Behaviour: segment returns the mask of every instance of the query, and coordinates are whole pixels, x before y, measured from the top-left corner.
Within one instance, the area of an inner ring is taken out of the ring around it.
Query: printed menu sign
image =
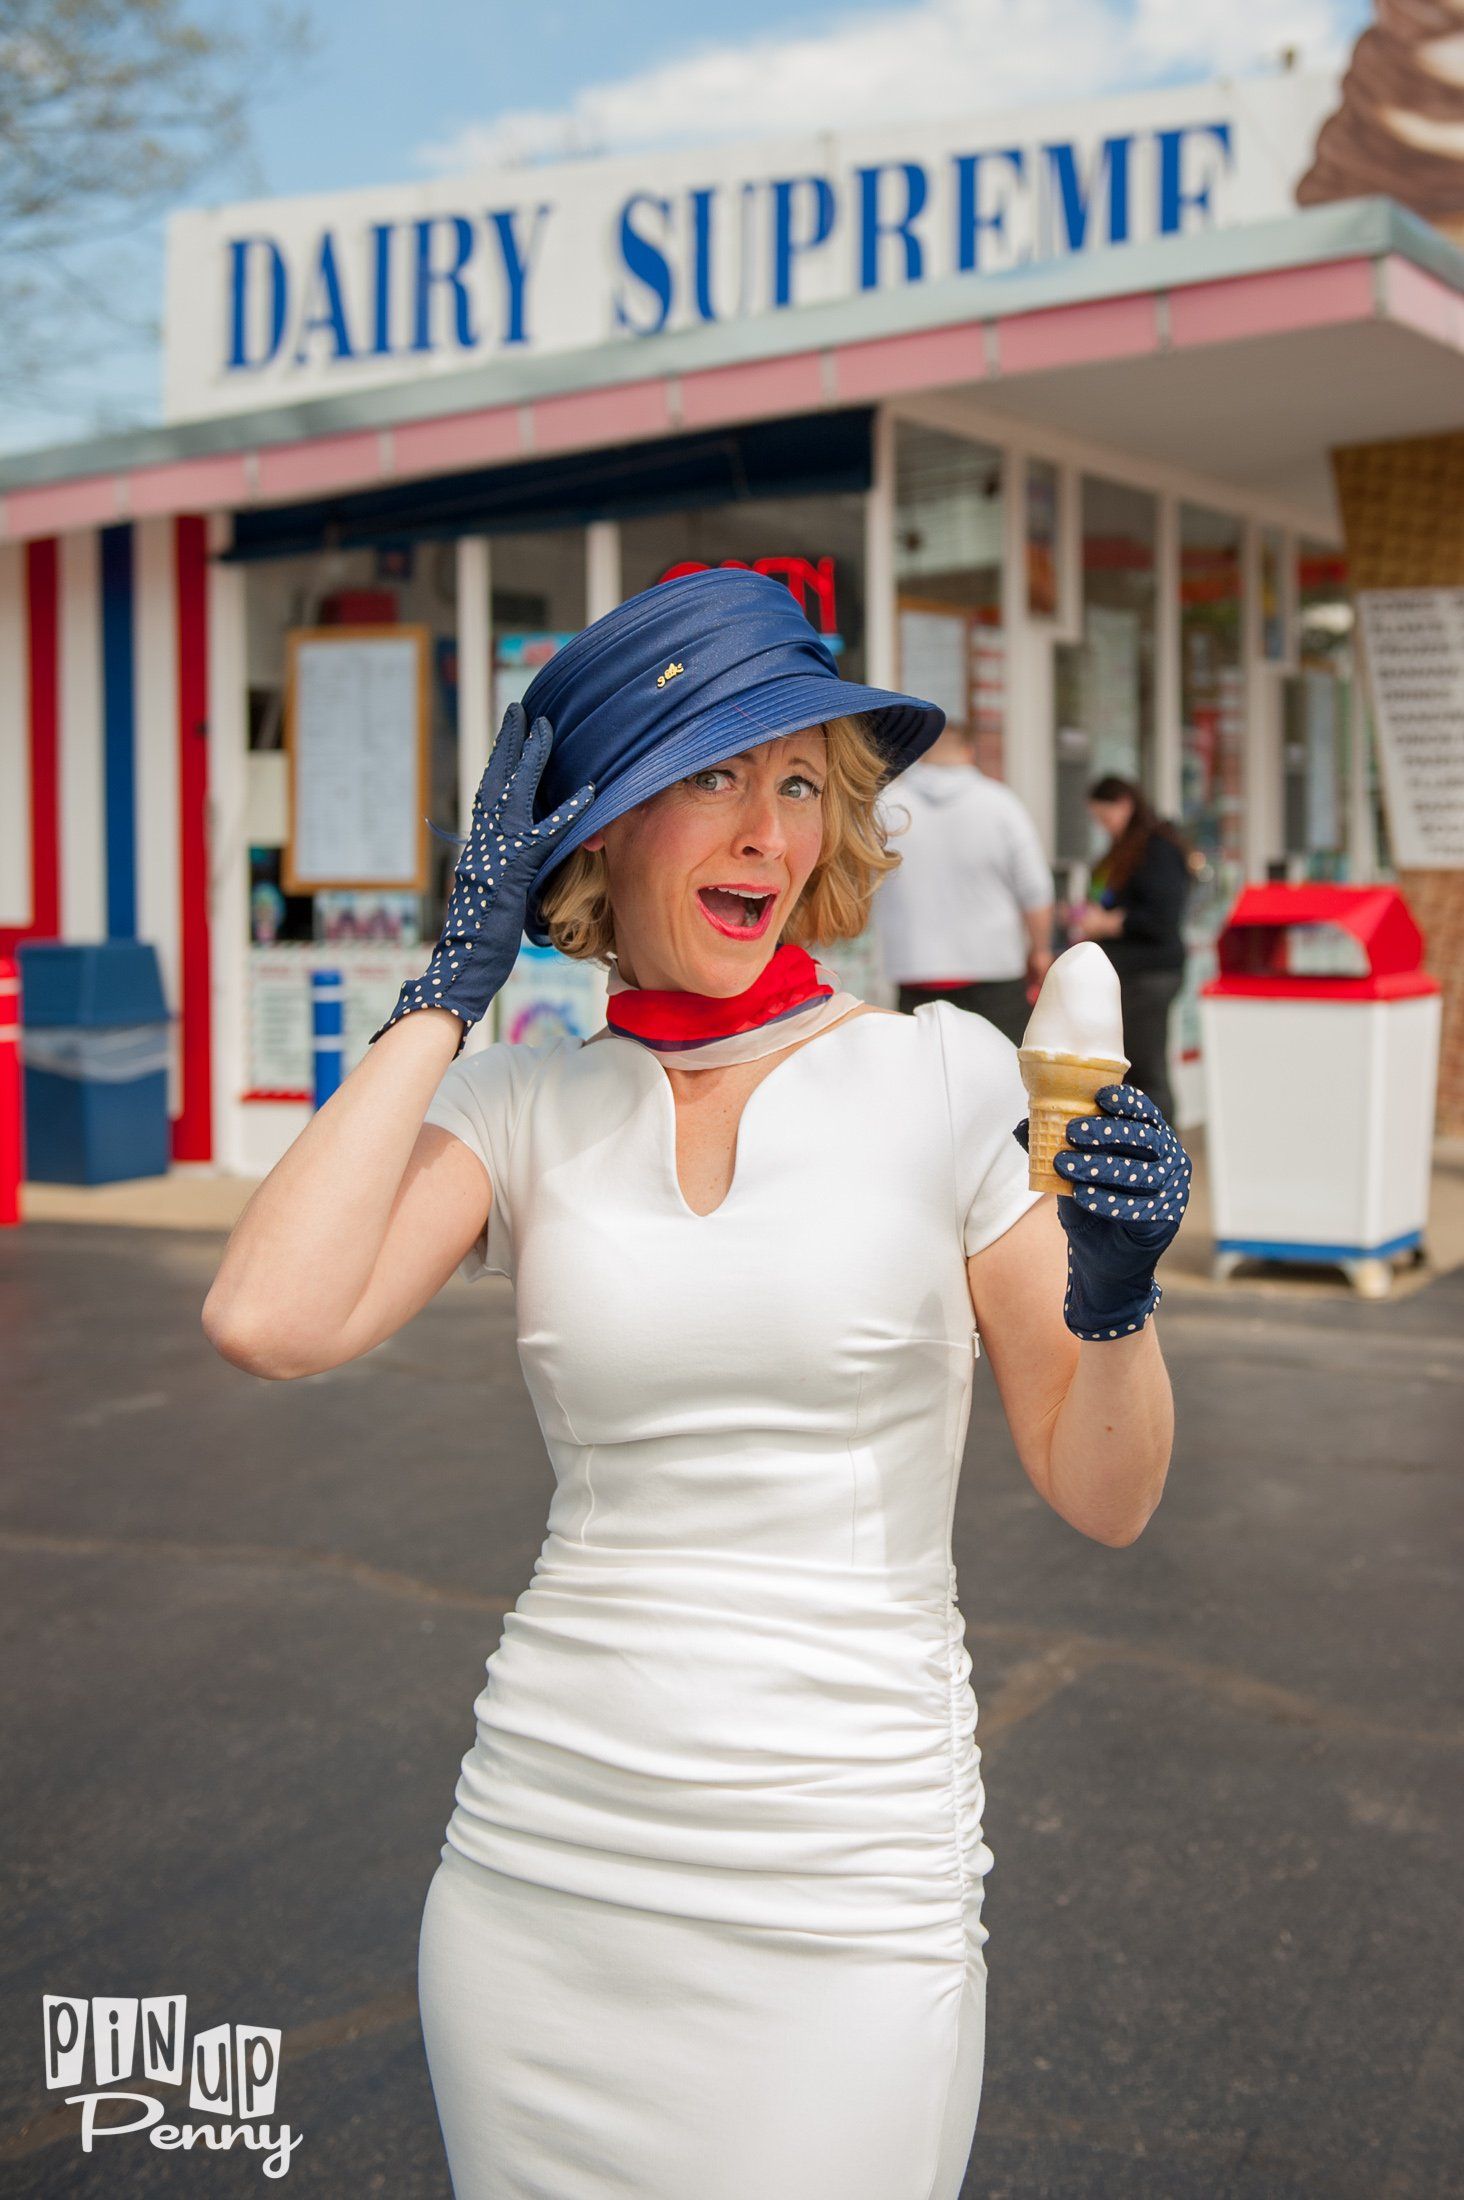
[[[1393,857],[1399,868],[1464,868],[1464,588],[1359,591],[1365,663],[1383,770]]]
[[[287,639],[286,745],[289,752],[289,832],[283,871],[287,891],[303,895],[323,888],[383,887],[420,892],[425,882],[426,634],[421,627],[408,628],[292,630]]]

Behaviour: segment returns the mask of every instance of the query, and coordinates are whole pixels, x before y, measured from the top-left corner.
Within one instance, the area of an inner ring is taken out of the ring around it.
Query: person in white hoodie
[[[898,1007],[907,1013],[922,1001],[944,999],[985,1017],[1019,1044],[1029,1012],[1028,988],[1039,984],[1052,959],[1053,879],[1035,828],[1017,795],[977,766],[966,732],[948,724],[935,744],[881,797],[880,811],[902,864],[884,879],[872,905],[886,978],[898,987]]]

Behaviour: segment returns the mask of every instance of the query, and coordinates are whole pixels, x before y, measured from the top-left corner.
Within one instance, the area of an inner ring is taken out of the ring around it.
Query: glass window
[[[623,594],[628,597],[684,570],[721,565],[752,567],[783,580],[836,657],[842,676],[858,681],[865,677],[864,566],[865,498],[856,494],[833,494],[802,498],[758,499],[628,520],[621,526],[621,577]]]
[[[1353,765],[1352,743],[1359,724],[1355,704],[1354,615],[1343,551],[1303,541],[1297,551],[1298,671],[1286,684],[1284,699],[1283,811],[1288,869],[1307,878],[1346,879],[1354,869],[1349,830]],[[1374,850],[1386,862],[1386,831],[1375,744],[1365,740],[1365,795],[1372,812],[1372,847],[1356,850],[1364,878],[1372,873]]]
[[[1005,643],[1001,615],[1003,544],[1002,459],[997,448],[900,420],[896,424],[894,577],[896,592],[897,686],[941,705],[950,725],[968,734],[977,764],[993,776],[1004,776],[1005,726]]]
[[[1058,609],[1059,474],[1056,466],[1045,460],[1029,459],[1026,471],[1027,493],[1026,554],[1028,612],[1033,617],[1054,617]]]
[[[581,528],[545,532],[496,535],[489,542],[493,667],[493,729],[495,733],[509,704],[521,698],[541,665],[586,624],[586,537]]]
[[[1244,879],[1243,780],[1245,727],[1242,657],[1242,531],[1239,519],[1185,504],[1180,513],[1180,591],[1182,822],[1197,860],[1189,923],[1198,940],[1211,940]]]
[[[1082,486],[1083,641],[1076,645],[1060,645],[1055,653],[1057,855],[1059,862],[1084,863],[1100,851],[1102,841],[1084,805],[1091,781],[1111,772],[1151,787],[1154,744],[1154,647],[1156,584],[1156,505],[1152,495],[1106,480],[1085,476]]]
[[[1283,662],[1287,654],[1286,611],[1284,576],[1283,541],[1279,531],[1267,528],[1260,535],[1260,610],[1262,653],[1268,662]]]
[[[1173,1042],[1182,1058],[1197,1056],[1200,1044],[1199,991],[1216,970],[1215,937],[1245,877],[1243,794],[1245,715],[1244,710],[1242,525],[1236,518],[1185,504],[1180,511],[1181,820],[1191,848],[1194,880],[1185,925],[1188,952],[1185,982],[1171,1023]]]

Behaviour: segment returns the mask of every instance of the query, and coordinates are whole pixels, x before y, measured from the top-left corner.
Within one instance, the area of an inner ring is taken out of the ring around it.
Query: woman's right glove
[[[480,1019],[514,967],[521,947],[528,892],[547,854],[594,797],[594,784],[587,784],[541,822],[533,822],[533,800],[554,739],[549,721],[540,717],[530,730],[521,703],[510,704],[475,798],[469,831],[455,868],[441,935],[424,976],[404,984],[393,1012],[373,1036],[373,1042],[402,1017],[422,1008],[443,1007],[458,1017],[466,1029]]]

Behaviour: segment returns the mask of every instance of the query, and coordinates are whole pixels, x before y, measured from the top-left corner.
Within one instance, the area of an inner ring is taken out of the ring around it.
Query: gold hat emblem
[[[657,678],[656,684],[658,688],[662,688],[673,679],[683,673],[684,667],[681,663],[672,661],[667,667]]]

